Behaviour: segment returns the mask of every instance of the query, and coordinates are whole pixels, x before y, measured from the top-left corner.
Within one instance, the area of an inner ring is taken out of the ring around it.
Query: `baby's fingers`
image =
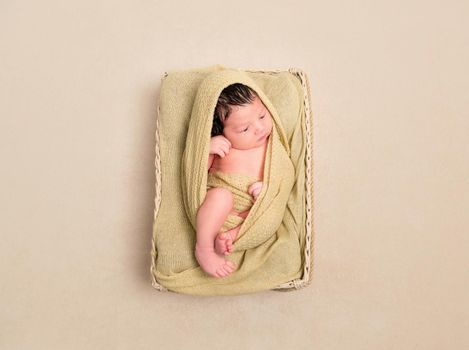
[[[262,188],[262,182],[256,182],[250,186],[248,190],[249,194],[250,193],[255,190]]]
[[[220,147],[217,152],[218,155],[223,158],[224,157],[229,153],[229,150],[225,147]]]
[[[226,138],[224,138],[225,144],[229,147],[227,148],[231,148],[231,142]]]
[[[226,144],[221,145],[220,147],[225,153],[226,154],[230,153],[229,152],[230,146]]]
[[[257,189],[253,192],[255,197],[256,199],[259,195],[261,191],[261,189]]]
[[[215,152],[215,153],[222,158],[225,157],[226,153],[221,149],[220,149]]]

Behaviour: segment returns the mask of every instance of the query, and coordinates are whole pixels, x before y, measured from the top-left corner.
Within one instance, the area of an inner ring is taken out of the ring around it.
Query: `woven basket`
[[[289,68],[287,71],[298,78],[303,88],[303,99],[305,114],[306,144],[306,179],[305,183],[306,199],[306,203],[305,207],[306,213],[306,230],[303,273],[302,277],[279,285],[271,290],[280,291],[290,291],[300,289],[305,287],[311,283],[313,263],[313,196],[313,169],[312,146],[312,135],[313,121],[311,109],[311,101],[310,84],[307,75],[301,70],[297,68]],[[156,191],[155,198],[154,221],[155,223],[161,201],[161,174],[159,144],[159,107],[158,105],[157,112],[155,139],[155,151],[156,155],[155,162]],[[159,291],[170,291],[159,283],[155,276],[157,256],[156,238],[153,234],[152,238],[151,265],[152,286]],[[245,70],[245,72],[274,74],[286,71],[278,70]],[[161,81],[169,75],[166,71],[161,77]]]

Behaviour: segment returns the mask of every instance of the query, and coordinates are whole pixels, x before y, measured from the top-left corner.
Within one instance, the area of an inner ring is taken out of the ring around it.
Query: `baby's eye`
[[[262,119],[266,116],[265,115],[260,118],[261,119]]]
[[[248,126],[246,129],[242,130],[242,132],[246,132],[248,130]]]

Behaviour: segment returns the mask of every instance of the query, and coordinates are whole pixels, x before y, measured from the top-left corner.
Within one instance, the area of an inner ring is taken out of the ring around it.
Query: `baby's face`
[[[272,117],[270,113],[259,98],[256,96],[252,103],[240,106],[231,106],[232,110],[227,119],[225,120],[223,134],[231,143],[232,147],[238,149],[243,150],[262,146],[267,140],[272,130]]]

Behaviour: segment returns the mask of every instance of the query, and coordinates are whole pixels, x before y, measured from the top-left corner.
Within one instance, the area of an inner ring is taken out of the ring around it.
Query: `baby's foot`
[[[196,243],[195,256],[201,267],[206,273],[214,277],[220,278],[225,277],[231,274],[235,269],[235,264],[232,262],[223,258],[216,254],[213,247],[202,247],[197,244]]]
[[[215,241],[215,252],[221,255],[228,255],[232,253],[233,249],[233,242],[237,236],[238,233],[240,229],[240,225],[236,227],[223,233],[220,233],[216,236]]]
[[[232,239],[229,233],[227,232],[223,232],[225,233],[220,233],[216,236],[215,241],[215,251],[217,254],[224,255],[229,255],[232,251]]]

